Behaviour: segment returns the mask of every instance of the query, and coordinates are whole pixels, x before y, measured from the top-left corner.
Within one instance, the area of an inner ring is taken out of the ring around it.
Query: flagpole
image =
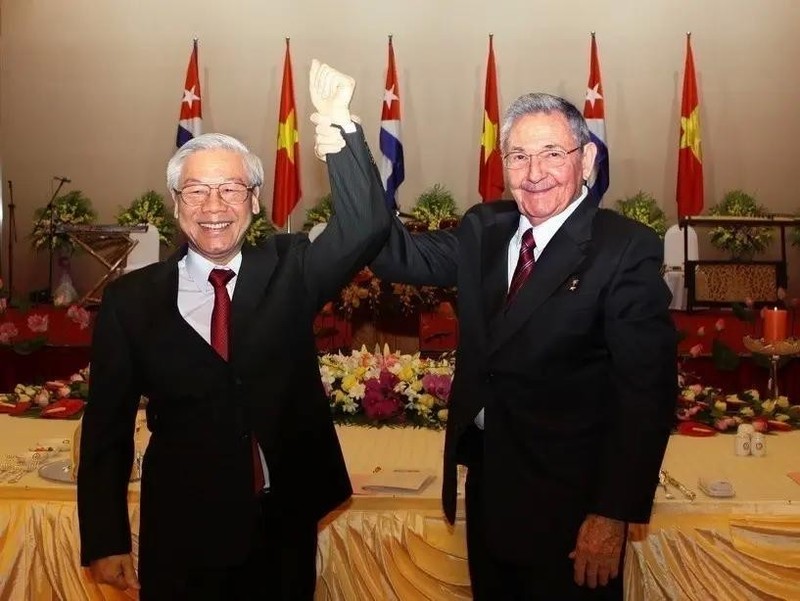
[[[290,215],[288,216],[287,217],[287,233],[291,233],[291,215]]]

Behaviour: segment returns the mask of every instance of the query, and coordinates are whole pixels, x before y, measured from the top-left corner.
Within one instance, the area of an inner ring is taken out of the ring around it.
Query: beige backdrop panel
[[[285,36],[291,36],[300,131],[303,199],[293,218],[296,225],[327,188],[324,167],[313,160],[306,77],[311,58],[316,56],[354,75],[359,83],[352,109],[363,118],[368,138],[377,152],[380,105],[385,75],[387,34],[393,33],[401,88],[406,177],[398,199],[408,209],[422,190],[439,181],[450,188],[464,210],[477,201],[478,154],[488,33],[494,33],[501,107],[526,91],[543,90],[563,95],[581,106],[588,75],[589,31],[597,31],[604,85],[612,180],[607,202],[642,189],[653,193],[673,220],[679,106],[686,32],[691,29],[699,80],[707,207],[729,189],[743,187],[776,212],[800,209],[791,186],[800,126],[794,110],[799,93],[800,3],[793,0],[651,0],[566,0],[556,3],[521,0],[402,0],[370,0],[267,2],[261,0],[187,1],[0,0],[0,142],[5,178],[13,180],[20,238],[15,265],[16,288],[21,291],[42,287],[47,281],[46,259],[30,254],[27,239],[34,209],[48,202],[55,174],[66,176],[92,199],[101,222],[110,223],[118,209],[149,188],[165,191],[163,168],[173,148],[181,92],[193,36],[199,36],[205,131],[223,131],[241,137],[265,162],[267,173],[265,204],[271,201],[278,102]],[[94,263],[85,257],[76,260],[76,285],[83,290],[93,278]]]

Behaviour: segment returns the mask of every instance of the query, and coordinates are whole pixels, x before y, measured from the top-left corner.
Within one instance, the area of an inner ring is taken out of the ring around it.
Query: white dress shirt
[[[234,277],[225,285],[232,300],[242,261],[241,251],[225,265],[216,265],[190,248],[186,255],[178,262],[178,290],[177,301],[179,311],[184,320],[210,345],[210,326],[214,303],[214,289],[208,279],[212,269],[219,268],[228,269],[234,271]],[[259,445],[259,451],[265,482],[265,488],[269,488],[269,473],[263,453]]]
[[[509,242],[507,253],[507,290],[510,286],[519,258],[522,236],[528,229],[532,229],[535,243],[534,258],[537,262],[541,254],[549,242],[564,223],[584,200],[588,193],[587,187],[583,186],[579,197],[560,213],[546,220],[537,226],[532,226],[525,215],[520,215],[517,230]],[[484,409],[481,409],[475,418],[474,422],[479,429],[484,429]]]

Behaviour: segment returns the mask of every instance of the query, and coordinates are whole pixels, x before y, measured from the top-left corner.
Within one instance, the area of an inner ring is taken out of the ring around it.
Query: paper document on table
[[[430,472],[422,470],[398,469],[387,469],[372,474],[363,479],[359,486],[365,493],[419,493],[436,477]]]

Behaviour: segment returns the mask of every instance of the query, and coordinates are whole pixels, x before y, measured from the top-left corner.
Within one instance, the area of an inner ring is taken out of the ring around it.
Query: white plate
[[[39,476],[47,480],[59,482],[63,482],[73,484],[75,483],[72,478],[71,459],[61,459],[46,464],[40,467],[38,472]]]
[[[72,472],[71,459],[60,459],[46,464],[40,467],[38,472],[39,476],[47,480],[75,484],[75,482],[72,478]],[[135,464],[130,480],[131,482],[139,480],[141,476]]]

